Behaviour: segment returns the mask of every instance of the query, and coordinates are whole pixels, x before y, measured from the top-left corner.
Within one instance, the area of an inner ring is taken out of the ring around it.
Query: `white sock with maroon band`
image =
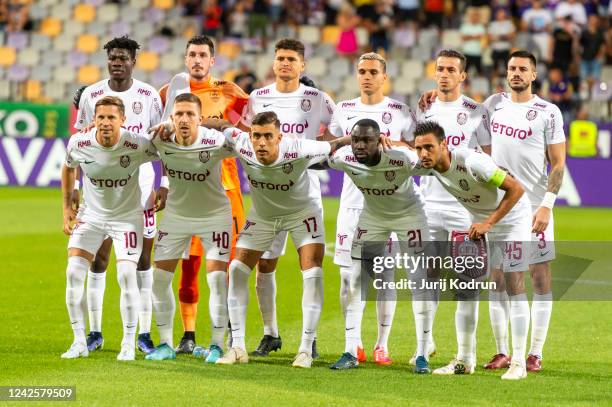
[[[233,347],[237,347],[246,351],[245,339],[246,317],[246,312],[249,300],[249,292],[248,281],[252,270],[245,264],[235,259],[230,263],[229,272],[228,309],[231,325],[232,343]]]
[[[348,304],[347,303],[345,322],[345,352],[348,352],[357,358],[357,347],[362,347],[361,332],[361,326],[365,302],[362,298],[361,287],[361,260],[355,260],[350,270],[351,274],[349,285]]]
[[[272,273],[264,273],[256,272],[256,290],[259,307],[262,316],[264,327],[264,335],[269,335],[273,337],[279,337],[276,313],[276,294],[277,292],[275,274],[276,276],[276,269]]]
[[[84,293],[85,285],[85,281],[89,264],[87,260],[78,256],[69,256],[66,272],[67,285],[66,286],[66,303],[74,336],[74,342],[86,343],[85,332],[85,317],[87,306]]]
[[[549,326],[552,311],[553,303],[552,293],[542,294],[538,294],[534,293],[531,308],[531,347],[529,353],[542,359],[542,351],[546,338]]]
[[[135,346],[136,329],[138,322],[138,317],[140,309],[140,298],[137,279],[137,264],[131,261],[117,261],[117,278],[121,290],[120,305],[120,310],[124,329],[123,334],[122,346],[125,345]]]
[[[320,318],[323,302],[324,295],[323,278],[323,272],[321,267],[315,267],[302,271],[303,281],[302,309],[303,317],[303,329],[301,342],[298,353],[304,352],[311,356],[313,342],[316,336],[316,331]]]
[[[155,267],[153,274],[152,299],[152,303],[155,314],[156,323],[160,339],[160,344],[166,344],[173,348],[173,324],[176,305],[172,282],[174,275],[175,274]]]
[[[388,339],[391,329],[396,307],[396,302],[397,294],[395,289],[379,289],[377,292],[377,300],[376,305],[377,311],[378,335],[376,345],[378,347],[388,348]],[[390,282],[394,281],[394,269],[385,269],[382,276],[385,282]]]
[[[209,303],[209,309],[212,325],[211,343],[222,348],[226,329],[228,324],[228,319],[227,300],[228,290],[227,275],[225,271],[214,271],[207,273],[207,280],[210,292]]]
[[[500,292],[491,290],[489,293],[489,311],[490,321],[496,344],[496,353],[499,354],[509,355],[508,344],[508,324],[510,316],[510,305],[507,293],[505,292]]]
[[[139,332],[139,334],[150,333],[151,329],[152,311],[152,296],[151,296],[153,281],[153,269],[152,267],[147,270],[138,270],[137,273],[140,296]]]
[[[512,338],[512,358],[513,362],[518,362],[525,366],[527,336],[528,335],[530,320],[529,302],[525,293],[509,297],[510,303],[510,318]]]
[[[476,332],[478,320],[478,314],[479,300],[467,300],[465,301],[457,301],[455,316],[456,333],[458,346],[457,359],[465,362],[470,365],[474,366],[476,361]]]
[[[89,316],[90,331],[97,332],[101,332],[102,328],[102,317],[103,303],[106,281],[106,271],[99,273],[95,273],[90,270],[88,273],[87,286],[87,300]]]

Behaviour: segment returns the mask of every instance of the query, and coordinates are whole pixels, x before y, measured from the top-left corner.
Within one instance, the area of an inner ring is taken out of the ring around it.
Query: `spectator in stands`
[[[257,36],[261,39],[262,48],[265,50],[267,47],[267,29],[269,22],[269,7],[266,0],[253,0],[250,10],[249,29],[249,37],[253,38]]]
[[[391,6],[384,0],[377,0],[372,14],[365,18],[364,24],[370,35],[369,41],[371,50],[374,52],[379,52],[381,48],[386,53],[388,52],[390,45],[389,37],[390,31],[393,26],[393,11]]]
[[[219,30],[221,27],[222,8],[218,5],[217,0],[206,0],[203,10],[203,14],[204,18],[203,27],[202,33],[212,38],[216,38]]]
[[[278,37],[277,36],[278,28],[280,23],[283,12],[283,6],[284,0],[269,0],[269,18],[272,24],[272,33],[274,38]]]
[[[441,30],[443,25],[444,11],[444,0],[424,0],[425,24],[426,27],[434,26]]]
[[[467,71],[474,67],[478,74],[482,74],[482,52],[483,44],[482,44],[486,34],[486,28],[480,21],[480,15],[477,8],[470,8],[467,12],[467,20],[460,26],[460,31],[463,43],[462,50],[467,60]]]
[[[8,19],[6,27],[6,31],[10,32],[14,32],[27,30],[31,30],[32,26],[31,22],[29,18],[29,13],[31,5],[31,0],[8,0]]]
[[[547,99],[554,103],[558,106],[562,113],[565,123],[571,123],[571,116],[573,105],[573,88],[567,77],[560,68],[553,68],[549,70],[548,79],[548,90]]]
[[[495,20],[489,25],[488,32],[489,39],[492,52],[493,68],[494,75],[505,75],[507,61],[509,57],[510,50],[512,46],[515,35],[515,26],[509,18],[506,9],[500,7],[495,13]]]
[[[410,24],[416,24],[419,20],[420,9],[419,0],[398,0],[395,4],[395,11],[396,25],[400,26],[404,26]]]
[[[359,18],[356,13],[355,9],[347,3],[345,3],[338,13],[336,22],[341,32],[340,33],[336,49],[339,54],[348,58],[352,61],[359,50],[356,31],[356,28],[359,22]]]
[[[240,69],[239,73],[235,76],[234,81],[243,90],[249,95],[255,88],[257,80],[255,73],[251,69],[247,62],[241,62]]]
[[[549,55],[551,31],[552,31],[553,17],[551,11],[544,8],[541,0],[533,0],[532,7],[525,10],[521,18],[521,26],[523,30],[531,34],[531,37],[538,48],[540,59],[544,62],[550,62],[550,55]]]
[[[572,21],[572,17],[569,15],[558,21],[558,25],[554,30],[551,39],[550,55],[549,59],[553,67],[559,68],[564,72],[568,71],[573,60],[574,60],[575,52],[578,40],[578,35],[577,28]]]
[[[0,31],[4,31],[5,30],[9,20],[8,7],[8,0],[0,0]]]
[[[604,36],[605,37],[606,47],[605,64],[608,65],[612,65],[612,24],[607,30]],[[611,12],[612,10],[612,4],[611,6]]]
[[[228,17],[229,33],[230,36],[236,38],[241,38],[246,37],[247,31],[248,30],[249,16],[248,12],[247,12],[245,3],[243,0],[239,0],[235,5]]]
[[[586,26],[587,22],[587,16],[586,11],[584,5],[580,1],[574,0],[568,0],[560,2],[556,7],[555,12],[555,19],[562,19],[568,16],[571,16],[573,22],[580,27]]]
[[[467,14],[469,14],[472,10],[476,9],[478,12],[479,22],[484,25],[488,24],[491,19],[491,15],[490,0],[468,0]]]
[[[580,39],[581,52],[581,68],[580,72],[582,81],[586,80],[589,91],[592,87],[594,82],[600,78],[601,70],[601,64],[604,59],[606,49],[604,34],[599,26],[599,17],[596,15],[589,15],[587,28],[582,31]]]

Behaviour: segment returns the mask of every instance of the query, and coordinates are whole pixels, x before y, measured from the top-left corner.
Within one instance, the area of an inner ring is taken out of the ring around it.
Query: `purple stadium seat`
[[[75,67],[79,67],[87,63],[87,57],[84,53],[74,50],[76,51],[72,51],[67,54],[67,63],[72,66]]]
[[[169,41],[166,37],[160,36],[155,36],[150,39],[150,40],[148,44],[149,48],[150,51],[162,54],[166,53],[168,50],[170,45]]]
[[[27,45],[28,41],[28,37],[26,33],[22,32],[12,32],[8,33],[7,41],[7,45],[13,47],[18,50],[24,49]]]
[[[21,81],[25,81],[29,76],[29,71],[27,67],[23,65],[18,64],[14,64],[8,69],[7,76],[9,80],[17,82]]]
[[[131,32],[130,26],[125,21],[119,20],[114,22],[113,22],[110,27],[110,34],[113,36],[118,36],[129,35]]]

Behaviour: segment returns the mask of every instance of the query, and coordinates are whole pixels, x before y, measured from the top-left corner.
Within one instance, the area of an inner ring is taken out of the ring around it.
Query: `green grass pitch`
[[[301,280],[295,251],[291,243],[278,268],[278,318],[284,349],[271,357],[240,366],[210,366],[191,357],[179,357],[176,361],[148,362],[139,355],[137,361],[128,364],[115,361],[121,338],[119,292],[114,266],[110,266],[105,299],[104,324],[105,348],[86,359],[62,360],[58,356],[68,348],[72,339],[65,304],[66,237],[62,234],[60,192],[55,189],[0,188],[0,249],[2,264],[0,268],[0,386],[35,385],[76,386],[78,404],[123,406],[130,405],[341,405],[574,405],[612,404],[612,329],[610,325],[612,302],[556,302],[545,350],[544,371],[519,382],[501,382],[500,372],[486,372],[480,367],[473,376],[459,377],[415,376],[407,362],[415,347],[415,336],[410,302],[399,302],[389,344],[394,366],[381,367],[368,363],[353,371],[335,372],[327,368],[344,350],[344,332],[338,297],[339,276],[330,256],[325,257],[325,304],[318,332],[318,344],[322,356],[310,370],[293,369],[290,365],[298,346],[301,328]],[[556,239],[610,240],[612,209],[555,208]],[[454,330],[454,303],[440,303],[434,329],[438,352],[431,360],[432,367],[439,367],[452,358],[456,349]],[[495,352],[489,323],[487,303],[481,304],[478,334],[479,366]],[[257,306],[252,275],[246,346],[255,348],[261,336],[261,322]],[[199,344],[206,344],[210,334],[205,279],[200,275],[201,297],[197,336]],[[375,304],[368,304],[363,323],[363,337],[369,359],[376,337]],[[327,242],[333,242],[338,200],[325,199]],[[181,323],[177,311],[174,340],[180,339]]]

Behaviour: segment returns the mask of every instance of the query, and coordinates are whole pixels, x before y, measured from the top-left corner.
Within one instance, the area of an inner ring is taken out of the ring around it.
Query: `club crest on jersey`
[[[461,112],[457,114],[457,119],[456,119],[458,124],[461,125],[465,124],[467,121],[467,114],[463,112]]]
[[[122,155],[120,158],[120,164],[123,168],[127,168],[130,164],[130,157],[127,155]]]
[[[537,116],[537,111],[533,110],[529,110],[526,115],[526,118],[531,121],[534,120]]]
[[[389,171],[385,171],[384,176],[385,174],[385,179],[390,182],[391,182],[394,180],[395,180],[396,175],[395,171],[391,171],[393,170]]]
[[[392,117],[391,113],[387,112],[384,112],[382,115],[382,122],[386,124],[387,124],[391,123],[392,119]]]
[[[141,113],[143,109],[143,105],[141,102],[137,101],[134,101],[132,105],[133,112],[136,114],[140,114]]]
[[[284,163],[282,167],[282,171],[286,174],[288,174],[292,172],[293,171],[293,167],[292,163]]]
[[[460,179],[459,181],[459,185],[462,190],[467,191],[470,189],[467,180],[463,179]]]
[[[307,99],[303,99],[301,103],[301,109],[305,112],[306,112],[310,111],[312,106],[311,105],[311,101]]]
[[[201,151],[199,154],[199,160],[203,163],[205,163],[209,161],[210,157],[210,152],[208,151]]]

